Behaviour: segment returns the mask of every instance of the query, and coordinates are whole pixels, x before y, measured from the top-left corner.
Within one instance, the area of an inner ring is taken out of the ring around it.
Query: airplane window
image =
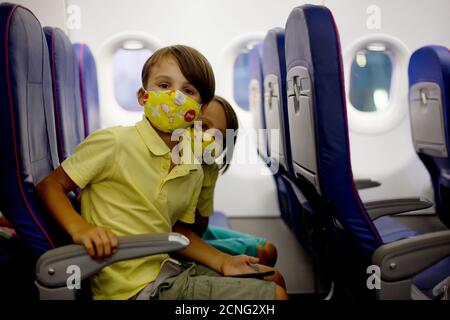
[[[352,62],[351,69],[349,91],[351,104],[358,110],[365,112],[375,112],[384,110],[389,107],[390,90],[392,73],[392,62],[389,54],[383,44],[371,44],[365,49],[357,52]]]
[[[113,71],[114,91],[115,99],[121,107],[129,111],[142,111],[142,107],[138,103],[136,96],[137,91],[141,86],[141,74],[142,68],[146,60],[150,57],[153,52],[151,50],[133,45],[135,43],[127,43],[126,47],[117,50],[113,57]]]
[[[249,110],[249,64],[249,53],[246,51],[239,54],[236,59],[234,63],[233,76],[233,92],[234,98],[237,103],[241,108],[245,110]]]

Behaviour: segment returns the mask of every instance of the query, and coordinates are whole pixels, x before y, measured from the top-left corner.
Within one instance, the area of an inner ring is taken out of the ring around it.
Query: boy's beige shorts
[[[148,299],[173,300],[275,300],[276,285],[274,282],[250,278],[225,277],[214,271],[208,268],[193,262],[182,262],[183,271],[177,275],[166,279],[153,290],[152,297]]]

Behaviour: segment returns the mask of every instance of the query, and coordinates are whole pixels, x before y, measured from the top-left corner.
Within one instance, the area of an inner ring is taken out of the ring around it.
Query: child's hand
[[[72,237],[74,243],[83,245],[86,249],[89,255],[94,259],[98,260],[102,260],[107,258],[117,251],[118,243],[117,237],[115,236],[109,228],[101,227],[96,226],[91,224],[86,223],[80,226],[79,226],[71,233]]]
[[[230,256],[226,259],[224,261],[221,266],[220,270],[224,276],[229,276],[243,274],[256,273],[256,270],[249,265],[252,264],[258,263],[259,259],[251,256],[243,255],[239,255],[237,256]]]

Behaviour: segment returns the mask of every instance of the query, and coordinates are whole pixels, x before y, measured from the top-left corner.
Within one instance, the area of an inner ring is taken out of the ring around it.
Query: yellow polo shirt
[[[71,179],[82,189],[81,198],[81,214],[86,221],[95,225],[111,228],[114,234],[119,237],[124,235],[171,232],[173,226],[177,220],[187,223],[194,223],[195,211],[203,180],[203,171],[200,164],[178,164],[169,172],[171,161],[170,150],[153,128],[145,117],[134,126],[126,127],[120,126],[96,131],[84,140],[76,149],[74,154],[63,162],[61,166]],[[155,279],[160,270],[162,264],[168,257],[167,253],[161,255],[147,257],[115,263],[101,270],[99,274],[91,278],[91,283],[94,299],[129,299]]]
[[[214,213],[214,193],[216,182],[218,177],[219,171],[217,164],[213,164],[211,165],[202,165],[204,176],[201,190],[197,204],[197,209],[200,215],[204,217],[208,217]]]

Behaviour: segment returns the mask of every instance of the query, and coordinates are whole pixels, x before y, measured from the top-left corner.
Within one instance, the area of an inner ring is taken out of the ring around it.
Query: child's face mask
[[[200,113],[201,105],[190,97],[177,90],[147,91],[146,89],[143,97],[144,103],[144,111],[146,116],[154,127],[163,132],[170,133],[177,129],[184,128],[191,126]]]

